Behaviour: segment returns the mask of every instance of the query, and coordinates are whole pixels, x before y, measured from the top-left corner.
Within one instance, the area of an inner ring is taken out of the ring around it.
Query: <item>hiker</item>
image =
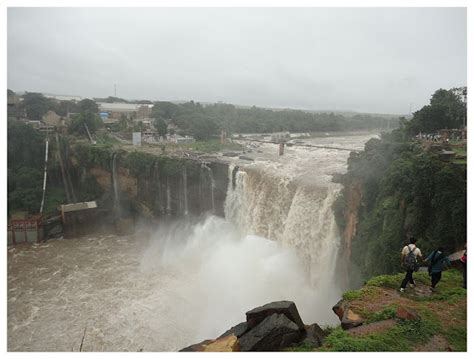
[[[422,258],[422,255],[420,249],[416,247],[417,240],[411,236],[410,243],[402,249],[401,258],[401,262],[402,266],[406,269],[406,273],[405,277],[402,282],[400,288],[400,292],[404,292],[407,284],[410,283],[410,286],[415,287],[416,285],[413,278],[413,273],[419,269],[419,266],[417,258]]]
[[[464,248],[464,252],[461,258],[460,259],[463,270],[463,288],[467,289],[467,247],[465,244]]]
[[[447,266],[450,265],[450,261],[448,257],[444,255],[443,247],[439,247],[439,248],[431,253],[424,261],[426,262],[430,261],[428,268],[428,273],[431,277],[431,290],[434,290],[436,286],[441,279],[443,270],[445,265]]]

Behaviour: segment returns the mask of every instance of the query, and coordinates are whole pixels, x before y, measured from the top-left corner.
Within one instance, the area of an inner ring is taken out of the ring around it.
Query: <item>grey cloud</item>
[[[466,10],[462,8],[301,8],[208,9],[176,8],[8,8],[8,87],[18,91],[22,90],[101,97],[113,95],[113,83],[118,85],[118,96],[133,99],[219,101],[247,105],[394,113],[406,113],[411,102],[414,108],[424,105],[436,89],[465,85],[467,81]]]

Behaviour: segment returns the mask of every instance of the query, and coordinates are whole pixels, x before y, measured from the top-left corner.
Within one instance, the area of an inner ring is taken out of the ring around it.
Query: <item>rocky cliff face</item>
[[[352,182],[343,190],[347,193],[345,195],[347,199],[347,205],[344,210],[344,214],[345,226],[342,233],[342,248],[346,258],[350,258],[351,254],[351,246],[352,240],[356,234],[358,222],[358,215],[362,200],[362,190],[360,182]]]
[[[354,283],[354,273],[351,273],[350,264],[351,266],[352,242],[356,235],[359,221],[359,213],[362,203],[362,185],[358,180],[350,183],[346,183],[342,192],[344,200],[342,209],[340,206],[336,211],[336,217],[339,216],[338,223],[341,235],[341,242],[340,255],[343,260],[339,260],[337,263],[339,273],[345,273],[345,275],[341,275],[341,287],[346,288],[353,287]]]
[[[167,157],[137,152],[113,151],[109,149],[104,149],[95,161],[85,161],[80,158],[72,158],[72,162],[78,173],[85,172],[94,178],[103,195],[103,207],[121,211],[121,216],[135,215],[139,217],[150,219],[166,216],[200,215],[207,212],[224,217],[224,205],[228,183],[228,168],[227,164],[216,162],[203,162],[199,160]],[[90,158],[85,156],[82,152],[83,157]]]

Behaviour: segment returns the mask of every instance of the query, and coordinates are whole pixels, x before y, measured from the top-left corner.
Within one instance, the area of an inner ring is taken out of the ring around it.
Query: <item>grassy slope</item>
[[[430,293],[428,288],[430,279],[427,273],[416,273],[417,290],[409,289],[401,295],[397,291],[404,274],[379,276],[371,279],[361,289],[347,292],[343,296],[350,304],[350,308],[365,319],[365,324],[387,319],[395,318],[397,307],[402,305],[416,310],[421,319],[416,321],[408,321],[398,320],[396,325],[388,329],[359,336],[353,336],[339,327],[333,328],[326,338],[323,346],[316,349],[305,347],[294,348],[293,350],[300,351],[316,350],[323,351],[405,351],[426,350],[424,345],[428,345],[436,339],[446,343],[450,350],[457,351],[466,351],[467,341],[467,335],[466,290],[462,288],[462,277],[459,271],[455,270],[443,272],[443,277],[434,294]]]

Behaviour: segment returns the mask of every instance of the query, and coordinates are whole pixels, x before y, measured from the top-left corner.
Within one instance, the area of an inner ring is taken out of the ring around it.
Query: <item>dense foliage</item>
[[[467,111],[465,99],[467,95],[467,87],[462,88],[454,88],[449,90],[441,89],[437,90],[431,97],[430,104],[425,106],[418,111],[414,113],[414,118],[407,125],[407,130],[411,135],[419,133],[417,132],[431,133],[444,128],[452,129],[453,128],[461,128],[465,123]]]
[[[99,128],[103,127],[103,122],[97,114],[88,111],[88,112],[81,113],[74,115],[71,122],[68,127],[69,133],[82,135],[87,136],[86,124],[88,129],[91,134],[95,133]]]
[[[221,130],[231,133],[267,133],[283,131],[298,132],[339,131],[363,130],[385,128],[394,128],[398,120],[394,117],[361,114],[345,115],[330,113],[320,113],[286,109],[279,110],[254,107],[245,108],[223,103],[205,105],[192,101],[179,104],[163,101],[156,101],[154,105],[151,116],[157,125],[161,136],[165,130],[165,124],[172,123],[178,127],[181,135],[192,135],[199,140],[207,140],[218,135]],[[97,115],[99,111],[96,101],[89,99],[85,99],[78,102],[72,101],[60,101],[46,97],[39,93],[26,93],[20,106],[30,120],[41,120],[42,116],[49,110],[55,111],[59,115],[64,117],[70,114],[82,114],[81,117],[76,116],[71,128],[72,132],[83,132],[83,123],[93,119],[88,125],[92,129],[99,124],[98,117],[92,115]],[[129,101],[115,97],[110,97],[103,99],[94,99],[100,102],[119,102],[148,104],[152,102],[146,100],[138,101]],[[112,126],[114,130],[126,130],[130,127],[125,120],[121,120],[119,124]],[[136,124],[134,130],[138,131],[143,127]]]
[[[42,181],[44,161],[44,149],[45,147],[43,135],[24,123],[14,120],[9,120],[7,128],[8,132],[8,142],[7,146],[8,156],[8,213],[17,210],[37,212],[40,206],[42,191]]]
[[[8,214],[10,215],[16,212],[27,212],[34,215],[39,212],[41,202],[44,172],[45,146],[45,134],[20,121],[12,119],[8,121]],[[71,169],[67,155],[69,144],[65,142],[63,137],[60,138],[60,144],[59,149],[54,137],[50,135],[49,142],[48,170],[44,209],[44,216],[55,212],[59,205],[67,202],[58,156],[58,150],[61,149],[63,163],[66,168]],[[70,174],[77,201],[94,200],[99,194],[98,187],[94,178],[89,175],[81,176],[74,176],[74,172]],[[105,166],[109,165],[111,155],[105,155],[101,148],[107,145],[85,146],[78,145],[77,152],[83,156],[80,163],[99,163]]]
[[[42,116],[47,113],[46,112],[54,107],[54,102],[50,99],[46,98],[46,97],[39,93],[32,93],[28,92],[23,95],[23,100],[21,106],[26,112],[27,118],[30,120],[34,120],[38,121],[42,120]]]
[[[349,207],[350,193],[356,183],[360,185],[362,202],[358,212],[358,225],[355,237],[352,241],[351,259],[365,277],[383,273],[392,273],[400,271],[400,252],[408,237],[413,236],[419,239],[418,245],[426,255],[437,246],[444,246],[448,252],[461,249],[466,241],[466,166],[454,163],[442,161],[438,155],[425,149],[419,144],[411,140],[409,134],[414,125],[407,123],[404,127],[376,139],[368,141],[362,153],[351,153],[348,163],[348,173],[342,178],[345,188],[334,206],[336,217],[340,226],[344,228],[345,210]],[[445,91],[439,90],[433,96],[430,106],[439,107],[439,95]],[[453,103],[445,103],[444,94],[441,98],[444,105],[454,107],[459,100],[452,96]],[[433,128],[431,123],[417,128],[425,133]],[[418,125],[423,123],[420,119],[419,111],[413,119]]]
[[[159,135],[160,136],[164,136],[166,135],[168,131],[168,127],[164,119],[162,118],[157,118],[159,119],[155,120],[154,125]]]
[[[187,134],[191,134],[201,139],[215,135],[220,130],[224,130],[230,133],[260,133],[284,131],[299,132],[334,131],[369,129],[395,127],[398,119],[379,116],[361,115],[345,116],[332,113],[314,113],[297,110],[273,110],[254,107],[248,108],[241,108],[228,104],[221,104],[203,105],[192,101],[181,104],[176,104],[168,102],[156,102],[151,115],[155,118],[161,118],[169,120]]]

